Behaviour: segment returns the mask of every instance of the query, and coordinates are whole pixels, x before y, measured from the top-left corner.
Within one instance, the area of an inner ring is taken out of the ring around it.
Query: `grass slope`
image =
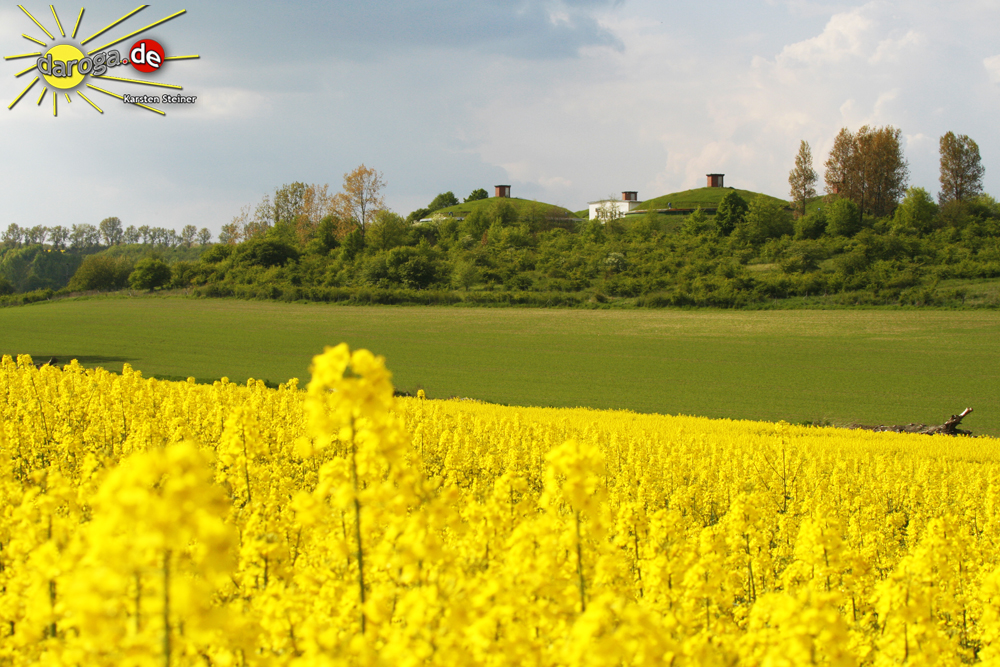
[[[582,311],[578,310],[366,307],[149,297],[70,300],[0,310],[0,354],[28,353],[43,361],[52,356],[119,371],[125,361],[149,375],[179,379],[190,375],[207,380],[225,376],[241,382],[251,377],[281,382],[291,377],[307,379],[309,360],[325,346],[345,342],[386,356],[397,387],[413,392],[423,387],[432,398],[459,396],[527,406],[582,406],[651,412],[769,420],[881,423],[938,423],[969,405],[977,409],[965,424],[976,433],[1000,435],[996,371],[1000,366],[1000,313],[977,311]]]
[[[519,215],[525,210],[534,208],[545,216],[553,215],[559,217],[575,217],[574,213],[562,207],[542,202],[511,197],[506,199],[515,209]],[[458,217],[464,217],[477,208],[490,208],[498,199],[493,197],[487,199],[464,203],[438,210],[432,215],[440,214]]]
[[[748,202],[752,200],[762,193],[758,193],[750,191],[731,188],[716,188],[704,187],[665,195],[643,202],[638,206],[638,210],[648,210],[649,208],[662,209],[668,208],[668,203],[674,208],[695,208],[699,206],[703,208],[716,208],[727,193],[734,190],[744,199]],[[784,206],[788,206],[788,201],[767,195],[764,196]]]

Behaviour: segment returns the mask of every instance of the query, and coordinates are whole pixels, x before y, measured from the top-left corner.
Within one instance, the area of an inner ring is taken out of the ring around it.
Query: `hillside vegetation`
[[[169,248],[150,245],[140,249],[116,246],[85,257],[67,284],[68,290],[92,290],[185,288],[195,295],[363,303],[455,303],[565,306],[615,304],[652,306],[777,307],[871,305],[1000,307],[1000,205],[987,194],[939,207],[922,188],[911,188],[892,214],[878,217],[862,213],[850,199],[811,200],[807,215],[795,218],[783,201],[760,194],[749,201],[727,188],[713,216],[698,210],[687,216],[646,213],[602,221],[566,220],[566,210],[516,199],[494,198],[449,207],[465,216],[438,215],[425,223],[411,223],[390,212],[381,211],[365,226],[338,233],[346,223],[328,217],[312,228],[292,220],[258,226],[239,243]],[[5,298],[8,304],[51,296],[22,294],[34,285],[25,275],[52,276],[67,276],[72,264],[49,267],[50,248],[33,246],[5,249],[0,265],[7,268],[0,292],[22,292]]]

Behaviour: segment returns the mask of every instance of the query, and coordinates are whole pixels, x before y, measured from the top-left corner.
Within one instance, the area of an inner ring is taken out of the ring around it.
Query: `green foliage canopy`
[[[236,262],[246,265],[253,265],[266,267],[281,266],[292,260],[297,260],[300,255],[299,250],[285,242],[271,238],[256,238],[239,244],[236,248],[234,254]]]
[[[128,279],[129,284],[133,289],[142,290],[152,290],[170,283],[172,276],[171,268],[159,257],[148,257],[138,261]]]
[[[907,190],[906,196],[894,212],[893,225],[897,230],[915,233],[926,233],[933,230],[935,219],[938,215],[939,209],[928,192],[924,188],[912,187]]]
[[[721,235],[728,236],[735,230],[736,226],[743,222],[749,208],[748,204],[736,191],[730,191],[722,199],[717,209],[715,220],[716,227]]]
[[[791,216],[780,204],[760,194],[750,202],[743,224],[740,228],[748,241],[755,243],[762,243],[767,240],[793,234],[794,232]]]
[[[429,211],[433,212],[443,208],[456,205],[460,203],[452,191],[447,191],[436,196],[428,206]]]
[[[827,216],[827,231],[830,235],[848,237],[854,236],[862,227],[862,222],[858,206],[851,199],[839,198],[828,207]]]
[[[132,271],[132,264],[126,257],[113,257],[106,255],[96,254],[85,257],[83,261],[69,282],[68,288],[72,291],[106,291],[125,288],[128,284],[128,278]]]

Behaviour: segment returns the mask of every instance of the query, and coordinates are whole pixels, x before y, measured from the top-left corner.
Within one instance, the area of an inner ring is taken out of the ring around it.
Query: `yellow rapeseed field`
[[[217,383],[213,386],[156,381],[126,367],[121,376],[78,366],[35,368],[28,357],[0,361],[0,665],[297,665],[762,665],[1000,665],[1000,441],[861,432],[618,412],[513,408],[462,401],[396,400],[383,359],[341,345],[315,357],[309,386]]]

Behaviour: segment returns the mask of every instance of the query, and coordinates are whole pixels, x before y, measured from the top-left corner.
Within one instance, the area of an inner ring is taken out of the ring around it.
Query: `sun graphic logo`
[[[36,105],[40,106],[51,88],[53,116],[58,116],[59,94],[64,95],[66,103],[72,103],[72,92],[102,114],[103,110],[84,93],[86,88],[165,116],[165,112],[150,105],[153,104],[194,104],[196,97],[177,94],[151,95],[118,94],[91,83],[92,79],[181,91],[182,86],[163,83],[156,81],[119,76],[127,66],[142,74],[156,74],[170,61],[199,59],[199,55],[168,56],[163,46],[152,38],[142,38],[132,42],[124,54],[115,47],[186,13],[182,10],[97,48],[85,48],[88,43],[128,20],[149,6],[144,4],[81,41],[76,40],[86,9],[80,9],[72,34],[67,36],[54,5],[49,5],[60,38],[53,34],[22,5],[17,6],[49,38],[48,42],[23,33],[22,37],[42,47],[44,51],[7,56],[4,60],[33,59],[32,66],[16,74],[16,78],[35,73],[34,78],[7,108],[11,110],[41,81],[42,89]]]

